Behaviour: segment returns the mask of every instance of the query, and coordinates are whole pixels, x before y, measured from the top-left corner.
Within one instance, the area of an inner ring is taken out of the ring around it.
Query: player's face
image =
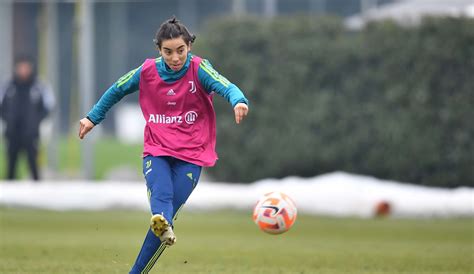
[[[22,61],[22,62],[17,63],[15,67],[15,73],[18,79],[22,81],[26,81],[29,80],[33,73],[33,68],[32,64],[26,61]]]
[[[186,63],[187,55],[191,48],[191,46],[186,44],[182,37],[170,39],[163,41],[161,47],[160,52],[166,64],[174,71],[179,71],[184,65]]]

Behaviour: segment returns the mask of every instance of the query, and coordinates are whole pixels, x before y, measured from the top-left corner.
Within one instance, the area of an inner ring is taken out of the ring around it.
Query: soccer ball
[[[272,234],[280,234],[289,230],[293,225],[297,216],[297,208],[291,198],[284,193],[275,191],[265,194],[257,203],[254,208],[253,215],[253,220],[262,231]]]

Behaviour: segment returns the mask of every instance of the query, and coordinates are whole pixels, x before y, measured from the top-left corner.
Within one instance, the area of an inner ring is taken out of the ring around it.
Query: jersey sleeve
[[[117,80],[101,97],[98,101],[93,107],[87,115],[87,117],[91,122],[95,124],[99,124],[105,118],[106,114],[110,109],[114,105],[121,100],[125,96],[135,92],[139,89],[140,76],[142,65],[137,68],[130,71],[126,74]]]
[[[209,93],[215,92],[226,99],[233,107],[239,103],[244,103],[248,105],[248,101],[241,90],[239,88],[217,72],[212,66],[208,60],[203,59],[199,67],[198,73],[198,77],[201,84],[204,89]]]

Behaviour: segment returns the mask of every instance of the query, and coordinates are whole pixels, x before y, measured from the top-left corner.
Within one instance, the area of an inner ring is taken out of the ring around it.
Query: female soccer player
[[[143,171],[146,181],[152,216],[151,223],[140,252],[130,273],[148,273],[166,247],[174,244],[176,239],[173,229],[173,220],[194,189],[199,179],[201,168],[213,166],[217,159],[215,148],[216,139],[215,116],[212,100],[213,93],[217,93],[226,99],[233,107],[237,125],[241,122],[248,113],[248,101],[240,89],[214,70],[208,61],[190,53],[195,37],[175,17],[162,23],[154,40],[161,57],[154,59],[147,59],[142,65],[123,76],[107,90],[85,118],[80,119],[79,138],[83,139],[85,135],[104,119],[107,112],[111,107],[125,96],[139,90],[139,102],[146,124],[144,131]]]

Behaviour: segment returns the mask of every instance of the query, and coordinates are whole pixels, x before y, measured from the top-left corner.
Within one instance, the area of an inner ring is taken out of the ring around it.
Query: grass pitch
[[[277,236],[264,234],[253,224],[249,213],[233,212],[198,213],[184,211],[176,222],[177,244],[166,250],[150,273],[321,273],[474,273],[474,219],[428,220],[376,219],[368,220],[306,216],[299,216],[294,227],[285,234]],[[143,212],[127,211],[83,212],[57,212],[0,208],[0,273],[127,273],[134,261],[145,235],[149,215]]]

